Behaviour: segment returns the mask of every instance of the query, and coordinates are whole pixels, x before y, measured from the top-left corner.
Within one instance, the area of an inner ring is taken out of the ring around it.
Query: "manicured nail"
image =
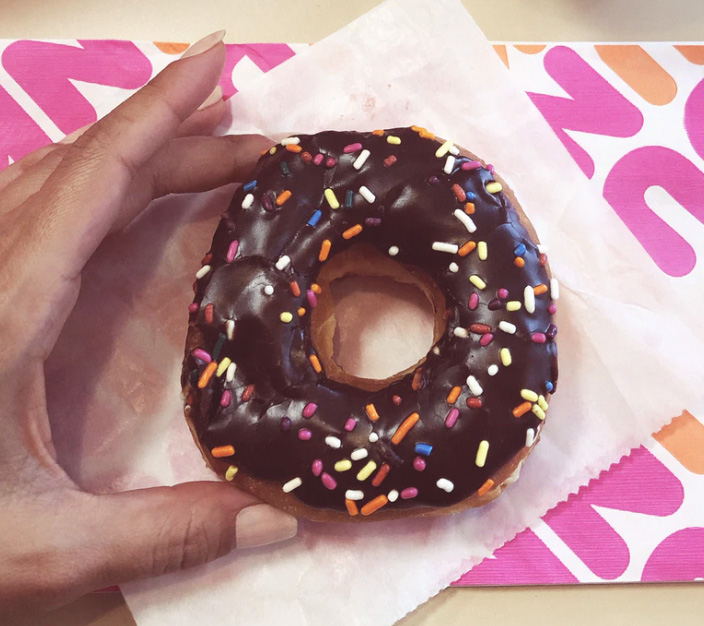
[[[57,143],[67,144],[72,143],[75,141],[91,127],[95,123],[90,123],[74,131],[63,138]]]
[[[199,106],[197,110],[201,111],[218,102],[222,101],[223,95],[223,91],[221,86],[218,84],[205,101]]]
[[[208,51],[218,43],[222,41],[226,33],[226,30],[220,30],[203,38],[190,46],[181,56],[181,58],[188,58]]]
[[[297,534],[297,519],[269,505],[263,504],[249,506],[241,510],[236,517],[236,549],[250,548],[272,544],[292,538]]]

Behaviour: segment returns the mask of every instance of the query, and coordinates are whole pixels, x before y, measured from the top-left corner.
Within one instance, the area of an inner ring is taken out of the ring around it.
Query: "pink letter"
[[[704,529],[700,527],[691,527],[677,531],[663,540],[650,556],[642,574],[642,581],[692,581],[698,578],[704,578]]]
[[[34,150],[50,143],[50,139],[38,125],[26,112],[4,89],[0,86],[0,136],[1,140],[0,147],[0,170],[9,164],[9,157],[16,161]]]
[[[700,157],[704,158],[704,79],[691,92],[685,107],[685,125],[691,144]]]

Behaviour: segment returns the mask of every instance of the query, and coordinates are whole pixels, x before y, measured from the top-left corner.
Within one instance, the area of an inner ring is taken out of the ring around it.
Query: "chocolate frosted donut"
[[[445,512],[481,505],[499,495],[536,443],[557,379],[555,308],[557,285],[549,276],[546,256],[512,194],[494,171],[471,154],[416,126],[368,133],[329,132],[291,137],[264,153],[248,182],[237,190],[197,275],[182,377],[188,421],[208,463],[223,476],[278,507],[312,519],[360,521]],[[432,350],[414,366],[382,382],[351,376],[335,362],[331,347],[336,325],[329,282],[350,274],[388,277],[416,285],[429,298],[436,314]]]

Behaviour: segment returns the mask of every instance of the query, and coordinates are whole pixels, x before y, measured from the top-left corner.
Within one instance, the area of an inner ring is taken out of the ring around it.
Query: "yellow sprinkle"
[[[401,139],[396,136],[391,135],[387,136],[387,142],[390,144],[397,145],[401,144]]]
[[[536,404],[531,409],[534,414],[541,420],[545,419],[546,415],[543,409],[541,408]]]
[[[322,293],[322,289],[319,284],[315,283],[314,283],[312,284],[311,285],[311,289],[314,293],[318,295]]]
[[[293,320],[293,315],[289,312],[282,312],[280,315],[280,320],[285,323],[289,323]]]
[[[324,195],[328,203],[332,209],[339,209],[340,205],[333,190],[330,187],[324,190]]]
[[[334,466],[335,471],[340,472],[348,471],[352,466],[352,462],[348,459],[344,459],[335,463]]]
[[[500,354],[501,360],[503,365],[507,367],[511,365],[512,361],[512,359],[510,351],[508,348],[503,348],[500,350]]]
[[[489,442],[486,440],[482,440],[479,444],[475,460],[476,465],[479,467],[484,467],[486,460],[489,447]]]
[[[519,301],[509,301],[506,303],[506,307],[507,311],[517,311],[521,309],[522,305],[523,304]]]
[[[232,362],[230,358],[224,357],[219,364],[216,371],[216,376],[221,377],[225,372],[229,366]]]
[[[436,158],[441,158],[445,156],[453,146],[453,141],[446,140],[437,150],[435,154]]]
[[[520,393],[521,397],[525,400],[529,401],[530,402],[537,402],[538,400],[538,394],[531,390],[527,389],[522,389]]]
[[[359,481],[363,481],[367,479],[376,469],[377,465],[374,461],[370,461],[357,473],[357,478]]]
[[[479,243],[478,241],[477,251],[479,258],[479,259],[483,261],[487,259],[488,255],[488,250],[486,242],[482,241],[480,241]]]
[[[499,182],[494,181],[487,184],[485,188],[486,188],[487,192],[494,194],[502,191],[502,186]]]
[[[277,149],[275,146],[271,148],[270,147],[269,154],[274,155]]]
[[[537,401],[537,402],[539,406],[543,411],[547,411],[549,407],[549,406],[546,400],[543,395],[539,395]]]
[[[486,283],[477,275],[472,275],[469,277],[469,281],[475,286],[479,289],[482,290],[486,287]]]
[[[228,481],[232,481],[236,475],[238,471],[237,467],[233,465],[230,465],[226,471],[225,475],[225,479]]]

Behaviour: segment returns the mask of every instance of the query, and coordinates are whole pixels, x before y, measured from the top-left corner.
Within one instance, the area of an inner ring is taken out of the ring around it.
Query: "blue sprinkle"
[[[307,224],[313,227],[317,225],[322,215],[322,211],[319,209],[313,213]]]
[[[466,191],[466,200],[471,202],[475,200],[476,200],[477,197],[475,193],[470,191]]]
[[[218,339],[213,349],[213,355],[212,357],[214,361],[219,360],[221,350],[227,338],[225,333],[219,335]]]
[[[548,393],[552,392],[554,388],[554,386],[552,382],[550,381],[546,381],[545,384],[545,388]]]
[[[286,176],[290,175],[290,170],[287,163],[285,161],[281,161],[283,162],[280,162],[280,168],[282,173]]]
[[[432,445],[425,443],[416,443],[415,448],[415,453],[420,454],[425,456],[429,456],[432,451],[433,447]]]
[[[526,247],[524,243],[520,243],[514,250],[514,254],[517,256],[523,256],[526,252]]]
[[[254,180],[247,183],[243,186],[243,190],[246,192],[252,191],[256,187],[257,183],[257,180]]]
[[[347,190],[346,194],[345,203],[345,207],[348,208],[352,208],[353,204],[354,194],[353,190]]]

